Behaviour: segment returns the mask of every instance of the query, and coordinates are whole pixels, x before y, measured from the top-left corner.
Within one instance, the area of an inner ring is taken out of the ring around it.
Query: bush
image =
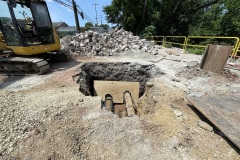
[[[149,36],[152,36],[156,35],[156,27],[152,25],[145,27],[143,34],[143,35],[145,38]]]
[[[195,54],[200,55],[204,54],[205,50],[204,48],[189,48],[188,47],[187,52]]]
[[[172,48],[174,46],[172,44],[168,43],[166,43],[165,46],[167,48]]]

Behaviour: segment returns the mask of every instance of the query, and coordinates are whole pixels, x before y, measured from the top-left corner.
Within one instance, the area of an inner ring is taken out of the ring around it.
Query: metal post
[[[80,29],[78,17],[77,9],[76,4],[74,0],[72,0],[73,7],[75,19],[76,25],[76,32],[79,33],[80,33]]]

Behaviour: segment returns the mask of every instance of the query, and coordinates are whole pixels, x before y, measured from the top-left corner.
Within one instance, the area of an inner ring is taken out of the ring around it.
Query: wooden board
[[[201,97],[188,97],[188,99],[194,106],[197,110],[198,110],[211,122],[230,140],[240,149],[240,96],[233,96],[227,95],[229,96],[221,96]]]
[[[116,103],[123,103],[123,95],[125,91],[129,91],[130,92],[134,102],[136,103],[139,97],[139,86],[140,86],[139,82],[133,82],[115,81],[102,81],[94,80],[94,94],[95,96],[99,96],[103,98],[105,98],[106,93],[107,94],[110,94],[113,98],[113,102]]]
[[[227,61],[229,56],[230,56],[232,50],[232,46],[213,45],[212,45],[208,45],[203,56],[200,66],[200,68],[206,70],[216,73],[221,73]]]

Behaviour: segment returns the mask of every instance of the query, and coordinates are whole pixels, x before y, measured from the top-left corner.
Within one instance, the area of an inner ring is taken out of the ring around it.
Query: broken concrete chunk
[[[146,85],[147,87],[151,88],[153,85],[153,83],[151,82],[147,82]]]
[[[158,55],[158,50],[154,50],[153,53],[153,55]]]
[[[178,117],[182,116],[182,112],[178,110],[174,110],[174,114]]]
[[[193,92],[189,94],[188,97],[200,97],[204,95],[204,93],[202,92]]]
[[[108,47],[111,48],[112,48],[112,41],[108,41],[107,44]]]
[[[199,127],[201,127],[201,128],[211,132],[213,131],[213,127],[211,126],[207,123],[203,121],[200,120],[197,122]]]
[[[139,50],[140,47],[138,45],[134,45],[133,44],[132,49]]]
[[[121,49],[123,51],[128,47],[126,43],[125,45],[122,46]]]
[[[159,100],[157,96],[153,96],[153,99],[156,104]]]
[[[93,36],[93,31],[89,30],[87,35],[91,36],[92,34]]]
[[[89,39],[85,39],[84,42],[85,45],[89,43]]]
[[[134,36],[132,32],[125,31],[125,30],[121,28],[122,29],[115,29],[108,33],[100,33],[91,31],[86,31],[83,33],[77,34],[74,36],[68,36],[64,37],[60,40],[61,48],[70,51],[74,52],[75,50],[79,52],[79,50],[84,51],[84,54],[80,54],[84,56],[90,54],[92,54],[96,51],[98,53],[102,51],[106,53],[111,51],[110,56],[114,54],[117,52],[119,53],[133,49],[131,50],[134,52],[141,50],[151,54],[155,55],[159,54],[159,49],[161,49],[161,46],[157,45],[156,46],[154,41],[149,42],[144,39],[140,39],[138,36]],[[75,53],[70,53],[73,54]]]
[[[128,43],[128,39],[126,38],[124,38],[122,42],[123,46],[124,45]]]

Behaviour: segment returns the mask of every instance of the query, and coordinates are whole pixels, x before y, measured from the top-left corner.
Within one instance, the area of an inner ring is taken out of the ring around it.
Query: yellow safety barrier
[[[234,56],[237,56],[237,53],[240,52],[240,40],[239,42],[236,49]]]
[[[183,36],[148,36],[148,38],[152,38],[150,39],[154,40],[154,38],[162,38],[162,40],[160,41],[154,41],[157,42],[161,42],[164,47],[167,45],[165,44],[174,44],[178,45],[183,46],[183,49],[186,50],[188,46],[191,47],[207,48],[206,47],[206,45],[190,44],[189,45],[189,40],[192,39],[231,39],[236,40],[232,52],[231,56],[235,56],[236,57],[238,52],[240,52],[240,39],[237,37],[231,37],[215,36],[187,36],[189,37]],[[184,40],[184,42],[183,43],[168,41],[169,38],[183,38]]]
[[[167,44],[174,44],[179,45],[183,47],[183,49],[185,49],[185,45],[187,37],[185,36],[165,36],[165,44],[164,42],[165,46]],[[183,40],[183,43],[179,43],[168,41],[167,42],[167,38],[183,38],[184,42]]]
[[[165,46],[165,37],[163,36],[148,36],[145,38],[150,38],[156,42],[159,43],[159,42],[162,43],[163,46]],[[160,37],[161,39],[162,40],[159,39]],[[156,39],[156,40],[155,41],[155,39]]]
[[[236,56],[239,46],[239,38],[237,37],[230,37],[214,36],[191,36],[187,37],[185,45],[185,51],[187,48],[187,46],[197,47],[204,48],[207,46],[199,45],[194,45],[188,44],[190,38],[191,39],[235,39],[236,41],[234,47],[232,51],[232,56]]]

